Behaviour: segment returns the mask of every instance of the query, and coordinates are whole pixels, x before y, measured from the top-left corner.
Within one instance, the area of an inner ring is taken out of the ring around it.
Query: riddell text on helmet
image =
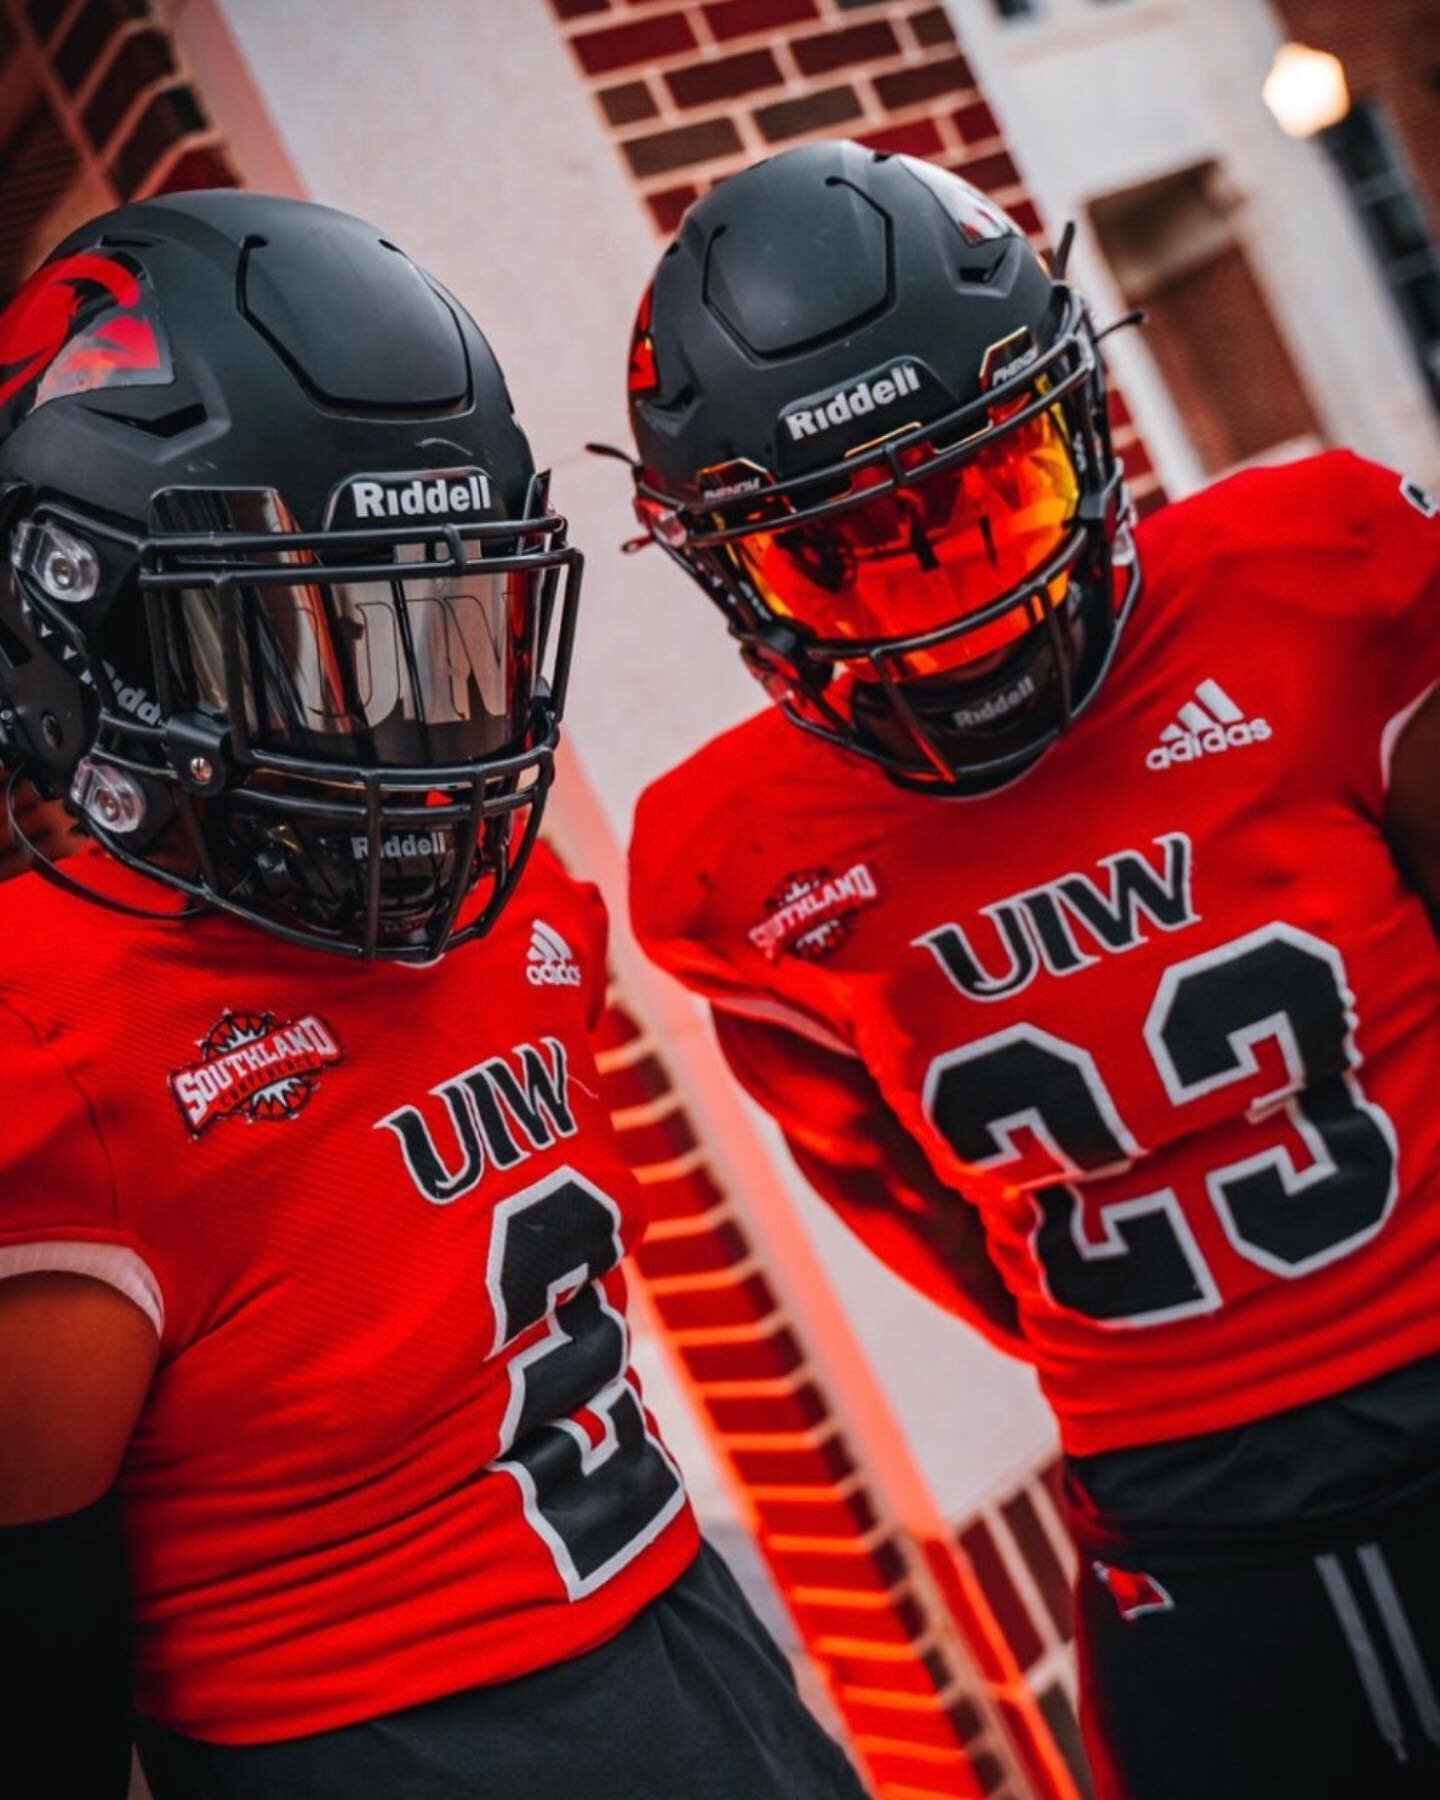
[[[454,480],[442,474],[429,480],[417,475],[400,485],[375,478],[354,478],[349,485],[349,495],[358,521],[409,516],[443,516],[484,511],[491,506],[491,491],[488,479],[482,472],[462,472]]]
[[[810,408],[799,408],[784,415],[784,421],[794,441],[820,434],[919,390],[920,381],[915,367],[908,362],[895,364],[882,379],[864,379]]]

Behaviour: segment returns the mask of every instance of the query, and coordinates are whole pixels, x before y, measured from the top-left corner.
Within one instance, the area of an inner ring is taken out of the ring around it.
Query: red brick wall
[[[111,203],[190,188],[234,185],[236,178],[228,151],[196,93],[170,36],[141,0],[95,0],[79,8],[50,0],[0,0],[0,63],[17,120],[0,141],[0,304],[51,245],[49,239],[81,222],[87,214]]]
[[[962,175],[1002,204],[1041,249],[1047,240],[1042,219],[943,6],[932,0],[537,0],[553,11],[583,79],[659,232],[669,233],[702,190],[768,153],[808,139],[847,135],[876,148],[920,156]],[[1164,492],[1122,401],[1116,407],[1117,442],[1126,463],[1132,494],[1142,512],[1164,501]]]
[[[1440,236],[1440,5],[1431,0],[1314,0],[1274,0],[1285,29],[1292,39],[1332,52],[1344,62],[1352,94],[1380,101],[1398,130],[1413,177],[1428,202],[1432,232]]]
[[[105,179],[119,201],[202,186],[233,185],[236,178],[227,152],[186,74],[172,39],[143,0],[95,0],[78,8],[47,0],[0,0],[6,18],[7,57],[25,58],[33,67],[44,64],[48,79],[42,86],[81,156]]]
[[[878,147],[924,156],[961,172],[1010,208],[1025,229],[1038,232],[1041,224],[942,7],[933,0],[578,0],[550,0],[581,70],[658,227],[668,232],[702,188],[769,151],[809,137],[847,134]]]

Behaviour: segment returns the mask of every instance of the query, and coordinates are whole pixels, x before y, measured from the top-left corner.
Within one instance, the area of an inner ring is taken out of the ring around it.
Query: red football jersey
[[[772,1066],[755,1090],[797,1140],[814,1149],[826,1123],[816,1066],[856,1058],[947,1184],[978,1208],[1069,1451],[1089,1453],[1225,1428],[1330,1394],[1440,1348],[1440,946],[1420,898],[1401,878],[1382,831],[1389,757],[1404,721],[1440,678],[1440,523],[1423,493],[1345,453],[1237,477],[1151,518],[1138,533],[1144,588],[1105,683],[1064,741],[1016,781],[977,799],[908,792],[769,711],[713,742],[641,798],[632,861],[634,922],[650,955],[717,1006],[765,1023]],[[837,1081],[831,1161],[843,1165],[854,1100]]]
[[[29,875],[0,888],[0,1085],[8,1098],[0,1187],[0,1271],[77,1268],[115,1283],[149,1314],[160,1337],[160,1364],[121,1473],[134,1587],[138,1707],[196,1737],[239,1744],[309,1734],[571,1658],[610,1637],[684,1570],[699,1542],[681,1478],[642,1406],[629,1359],[621,1258],[639,1233],[638,1191],[613,1142],[588,1043],[605,988],[605,916],[595,889],[573,882],[541,847],[494,932],[430,967],[364,966],[285,944],[215,913],[186,924],[137,922],[68,898]],[[164,907],[164,891],[90,852],[76,872],[139,905]]]

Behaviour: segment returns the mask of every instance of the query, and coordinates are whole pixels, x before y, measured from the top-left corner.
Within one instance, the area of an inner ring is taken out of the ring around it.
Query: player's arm
[[[1353,456],[1324,459],[1340,478],[1340,488],[1332,497],[1336,516],[1349,515],[1364,561],[1353,580],[1354,618],[1362,629],[1345,644],[1349,730],[1357,732],[1367,772],[1378,772],[1381,784],[1377,814],[1401,872],[1421,894],[1440,928],[1440,501],[1394,472]]]
[[[713,1015],[720,1047],[739,1082],[777,1122],[802,1173],[852,1230],[888,1266],[945,1309],[966,1319],[996,1346],[1016,1357],[1028,1357],[1014,1302],[988,1252],[978,1213],[961,1195],[940,1181],[859,1060],[778,1025],[715,1007]]]
[[[1386,817],[1386,833],[1402,870],[1424,898],[1440,931],[1440,688],[1436,689],[1404,728],[1394,752]],[[1440,638],[1440,615],[1435,626]]]
[[[68,1272],[42,1272],[0,1280],[0,1639],[8,1646],[7,1675],[0,1687],[0,1757],[15,1792],[83,1794],[98,1800],[124,1800],[130,1770],[128,1594],[115,1479],[152,1376],[158,1351],[154,1326],[135,1304],[107,1284]]]
[[[0,1688],[0,1791],[123,1798],[129,1770],[127,1600],[114,1482],[154,1372],[165,1313],[151,1253],[124,1220],[109,1158],[92,1107],[44,1022],[8,993],[0,998],[0,1090],[6,1097],[5,1131],[0,1138],[0,1641],[7,1653]]]

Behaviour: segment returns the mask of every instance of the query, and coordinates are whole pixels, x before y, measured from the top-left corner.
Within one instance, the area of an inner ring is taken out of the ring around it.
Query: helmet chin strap
[[[15,790],[23,779],[40,798],[32,778],[15,774],[6,785],[5,800],[7,825],[13,841],[21,850],[28,868],[52,886],[72,897],[128,917],[166,923],[180,922],[195,917],[209,909],[193,903],[167,911],[146,909],[116,899],[68,875],[28,836],[17,816]]]

